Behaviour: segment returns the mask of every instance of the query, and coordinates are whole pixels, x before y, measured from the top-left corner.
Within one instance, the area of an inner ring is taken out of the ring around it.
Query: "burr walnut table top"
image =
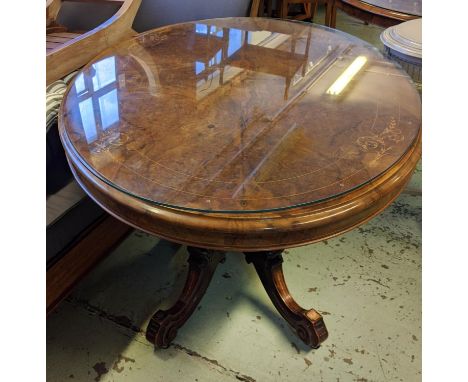
[[[279,248],[315,241],[347,230],[376,214],[395,198],[412,172],[420,154],[421,103],[419,95],[405,72],[368,44],[345,33],[316,25],[258,18],[228,18],[185,23],[146,32],[103,53],[81,71],[69,88],[61,108],[60,133],[72,169],[83,188],[106,209],[129,224],[175,241],[212,248],[249,250]],[[342,75],[359,67],[335,94],[329,91]]]

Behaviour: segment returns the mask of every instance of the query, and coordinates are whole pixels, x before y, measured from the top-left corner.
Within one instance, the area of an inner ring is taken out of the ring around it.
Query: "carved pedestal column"
[[[271,300],[279,312],[283,317],[295,330],[300,339],[307,345],[316,348],[328,337],[328,333],[322,317],[315,309],[306,310],[299,306],[289,293],[284,277],[282,267],[283,259],[281,255],[282,251],[272,251],[270,252],[262,252],[246,253],[246,262],[254,264],[256,270]]]
[[[218,264],[224,260],[224,253],[217,251],[188,247],[189,257],[189,269],[185,285],[181,294],[176,303],[169,310],[160,310],[156,312],[149,322],[146,334],[146,338],[157,347],[162,348],[167,348],[171,342],[176,336],[179,328],[184,325],[195,309],[201,300],[206,291]]]

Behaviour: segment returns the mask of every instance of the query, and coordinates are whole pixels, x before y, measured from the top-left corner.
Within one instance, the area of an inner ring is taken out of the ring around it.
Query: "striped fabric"
[[[53,125],[57,123],[59,109],[63,96],[68,85],[74,77],[76,75],[77,71],[71,73],[64,78],[53,83],[46,87],[46,131],[48,131]]]

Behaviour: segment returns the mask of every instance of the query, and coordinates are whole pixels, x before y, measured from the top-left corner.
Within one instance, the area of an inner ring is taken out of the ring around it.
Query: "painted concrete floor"
[[[309,246],[288,250],[284,257],[285,276],[292,294],[300,304],[307,308],[314,307],[322,313],[330,334],[328,340],[318,350],[311,350],[302,345],[272,305],[255,273],[253,266],[246,264],[241,254],[229,252],[226,262],[218,268],[210,286],[198,309],[182,329],[169,349],[155,351],[143,335],[149,318],[157,309],[168,307],[181,290],[187,268],[185,248],[136,231],[82,281],[75,290],[47,320],[47,381],[240,381],[421,381],[421,168],[419,167],[405,192],[382,214],[359,228],[340,237]],[[381,28],[366,25],[339,13],[338,27],[376,44]]]

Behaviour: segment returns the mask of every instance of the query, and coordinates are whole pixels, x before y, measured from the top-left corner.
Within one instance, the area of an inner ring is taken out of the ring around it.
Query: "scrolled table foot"
[[[282,251],[270,251],[268,252],[258,252],[246,253],[246,262],[254,264],[257,273],[263,284],[265,289],[276,308],[283,317],[295,330],[299,338],[307,345],[313,348],[318,348],[322,342],[328,338],[328,332],[322,317],[315,309],[306,310],[299,306],[290,294],[285,281],[282,268],[283,259],[281,255]]]
[[[184,325],[198,305],[206,291],[218,264],[223,261],[225,256],[223,252],[203,249],[192,247],[188,247],[189,257],[189,269],[186,281],[182,292],[177,301],[172,307],[167,310],[160,310],[155,313],[149,322],[146,333],[147,340],[153,343],[157,348],[167,348],[176,337],[178,329]]]

